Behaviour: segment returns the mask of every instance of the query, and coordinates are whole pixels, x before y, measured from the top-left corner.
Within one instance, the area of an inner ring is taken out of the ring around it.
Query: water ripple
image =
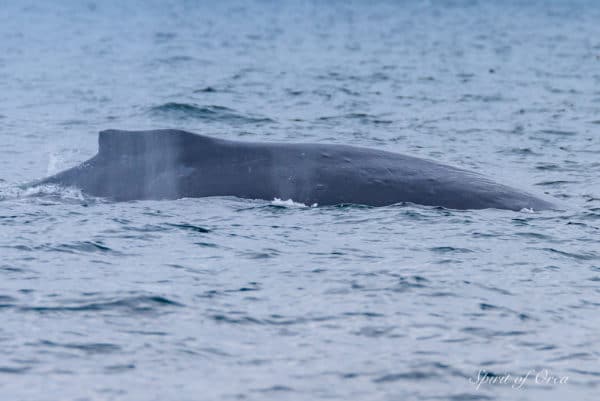
[[[18,308],[23,311],[29,311],[42,313],[61,312],[85,312],[96,311],[100,312],[113,311],[121,311],[129,313],[142,313],[157,312],[166,307],[180,307],[184,305],[170,299],[160,296],[135,296],[131,297],[119,298],[111,300],[91,302],[84,302],[78,301],[70,304],[65,302],[65,304],[49,306],[22,306]]]
[[[270,118],[250,115],[245,115],[236,111],[223,106],[214,105],[202,106],[186,103],[179,103],[171,102],[150,108],[150,113],[155,116],[163,118],[176,119],[189,119],[200,120],[206,122],[221,122],[231,124],[246,124],[269,123],[274,122]]]
[[[30,345],[49,348],[59,348],[75,350],[84,352],[87,354],[103,354],[121,352],[121,347],[115,344],[109,343],[61,343],[47,340],[43,340],[35,344]]]

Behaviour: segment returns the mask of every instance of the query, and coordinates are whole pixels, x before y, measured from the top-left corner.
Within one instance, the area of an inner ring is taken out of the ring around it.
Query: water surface
[[[7,400],[189,400],[208,399],[305,400],[309,399],[362,400],[533,400],[596,399],[599,390],[600,218],[600,6],[594,1],[501,2],[453,1],[431,2],[240,2],[133,1],[0,2],[0,391]],[[294,203],[215,198],[115,203],[87,197],[74,189],[21,190],[18,185],[80,163],[97,152],[97,131],[110,128],[127,129],[176,128],[236,140],[355,144],[423,157],[484,173],[494,179],[557,198],[565,210],[540,212],[458,211],[410,205],[383,207],[303,207]],[[528,377],[522,389],[508,384],[475,383],[482,371],[492,377]],[[568,382],[539,384],[533,376],[543,371]]]

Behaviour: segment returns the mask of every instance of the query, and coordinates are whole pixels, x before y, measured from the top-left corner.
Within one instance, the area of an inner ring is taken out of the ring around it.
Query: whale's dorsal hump
[[[169,152],[178,149],[184,149],[204,143],[212,139],[204,136],[191,133],[186,131],[167,129],[163,130],[133,131],[117,130],[112,129],[99,132],[99,155],[104,157],[115,158],[126,156],[133,156],[143,154],[149,154]]]

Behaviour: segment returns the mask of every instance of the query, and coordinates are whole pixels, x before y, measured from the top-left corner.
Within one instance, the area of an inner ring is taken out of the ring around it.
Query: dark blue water
[[[430,2],[283,2],[108,1],[0,2],[0,356],[0,392],[5,400],[318,400],[596,400],[600,390],[600,48],[600,4],[594,1],[501,2],[454,1]],[[114,203],[88,197],[74,189],[46,188],[24,191],[18,185],[77,164],[97,152],[97,131],[105,129],[179,128],[227,139],[351,144],[411,154],[478,171],[500,181],[557,198],[565,210],[544,212],[460,211],[405,205],[386,207],[304,207],[295,203],[216,198],[155,202]]]

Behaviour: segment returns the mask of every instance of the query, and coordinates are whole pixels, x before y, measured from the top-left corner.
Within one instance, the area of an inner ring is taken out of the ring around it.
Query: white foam
[[[22,197],[39,197],[54,196],[64,200],[74,200],[81,201],[86,200],[81,190],[77,188],[73,187],[65,187],[54,184],[44,184],[31,187],[24,189],[20,195]]]
[[[274,200],[270,203],[273,205],[277,206],[281,206],[293,208],[308,208],[309,206],[305,204],[300,202],[296,202],[291,199],[285,200],[283,200],[279,198],[274,198]],[[316,202],[309,207],[317,207],[318,205]]]

